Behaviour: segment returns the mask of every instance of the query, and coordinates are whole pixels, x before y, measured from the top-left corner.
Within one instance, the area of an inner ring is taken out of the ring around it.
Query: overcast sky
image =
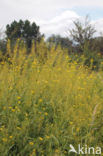
[[[36,24],[40,26],[40,31],[48,36],[54,33],[55,34],[59,34],[65,36],[67,35],[67,30],[72,27],[72,22],[74,19],[83,17],[89,14],[91,18],[91,20],[93,24],[99,32],[103,32],[103,0],[57,0],[0,0],[0,28],[3,27],[5,28],[6,24],[10,23],[14,20],[16,20],[23,19],[23,20],[27,19],[31,21],[32,22],[36,22]]]

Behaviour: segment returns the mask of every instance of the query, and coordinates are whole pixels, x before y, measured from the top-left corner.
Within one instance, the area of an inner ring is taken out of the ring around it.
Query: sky
[[[51,35],[52,34],[59,34],[66,37],[68,36],[68,30],[72,28],[73,26],[73,20],[75,20],[79,18],[81,19],[88,15],[90,16],[91,22],[93,25],[97,30],[98,34],[101,32],[103,32],[103,0],[56,0],[0,0],[0,28],[5,29],[5,26],[15,20],[19,21],[18,20],[20,19],[25,20],[27,19],[31,21],[32,22],[36,22],[36,24],[40,26],[40,32],[45,34],[47,37]]]

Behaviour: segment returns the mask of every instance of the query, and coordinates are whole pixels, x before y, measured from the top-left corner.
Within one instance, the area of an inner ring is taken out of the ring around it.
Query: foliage
[[[92,42],[92,46],[93,44],[94,42],[94,46],[93,46],[94,50],[95,50],[99,51],[103,56],[103,34],[102,36],[96,37],[93,39],[92,40],[93,43]]]
[[[83,51],[84,45],[89,41],[90,41],[91,38],[92,40],[94,33],[97,31],[95,29],[91,24],[89,20],[89,18],[87,15],[83,23],[81,20],[77,20],[73,22],[74,24],[74,28],[71,30],[69,30],[70,32],[71,37],[74,43],[75,42],[77,45],[78,43],[81,49],[79,50]]]
[[[30,21],[26,20],[26,21],[19,20],[19,22],[15,21],[13,21],[9,26],[9,23],[6,27],[6,32],[5,32],[7,36],[7,39],[9,39],[13,41],[17,40],[19,38],[23,39],[27,44],[30,49],[32,41],[33,40],[39,40],[41,36],[39,29],[39,25],[38,27],[34,21],[31,25]]]
[[[67,54],[66,50],[63,51],[59,46],[55,52],[53,47],[49,52],[46,47],[45,43],[42,39],[41,43],[38,43],[37,50],[38,54],[36,54],[35,49],[33,44],[32,47],[31,52],[28,56],[27,51],[24,44],[21,47],[18,40],[15,46],[13,54],[12,52],[11,54],[10,43],[9,41],[8,46],[7,52],[10,54],[8,60],[0,62],[0,155],[3,156],[47,156],[66,156],[70,155],[68,152],[70,143],[75,147],[82,142],[83,146],[85,143],[94,147],[97,146],[103,147],[102,139],[103,135],[103,126],[102,121],[103,111],[103,81],[102,79],[103,75],[103,71],[96,72],[92,71],[88,68],[83,66],[82,61],[78,63],[78,59],[71,62],[70,58]],[[103,67],[103,63],[101,63],[101,67]],[[45,56],[46,54],[46,60],[44,61]]]
[[[72,46],[72,43],[69,38],[63,37],[62,37],[59,35],[51,35],[47,40],[47,41],[50,45],[50,47],[54,45],[56,46],[54,47],[58,47],[59,44],[62,48],[68,48],[69,50]]]
[[[6,50],[6,43],[5,38],[5,34],[1,28],[0,30],[0,52],[1,50],[4,54]]]

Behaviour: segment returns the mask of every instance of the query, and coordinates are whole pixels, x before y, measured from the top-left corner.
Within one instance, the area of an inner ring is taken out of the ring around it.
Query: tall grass
[[[74,145],[75,148],[79,144],[93,146],[99,146],[103,149],[103,82],[102,78],[103,74],[102,71],[94,72],[75,61],[71,63],[71,61],[65,50],[64,51],[58,48],[55,52],[53,48],[51,50],[47,50],[46,45],[42,42],[37,45],[37,50],[35,53],[35,48],[33,44],[31,52],[32,53],[28,54],[27,53],[25,46],[21,46],[17,43],[12,53],[10,46],[10,42],[8,42],[7,55],[9,59],[3,59],[0,65],[0,156],[64,156],[73,155],[68,153],[70,144]]]

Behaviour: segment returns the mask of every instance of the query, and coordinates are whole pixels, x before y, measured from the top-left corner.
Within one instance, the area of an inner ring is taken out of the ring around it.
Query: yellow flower
[[[44,139],[41,137],[39,137],[39,140],[42,141]]]
[[[66,152],[68,151],[64,151],[64,154],[68,153]]]
[[[11,87],[9,88],[10,92],[13,88]]]
[[[46,139],[49,139],[50,137],[51,136],[46,136]]]
[[[36,150],[34,148],[32,152],[30,155],[30,156],[34,156],[36,154]]]
[[[10,107],[9,105],[9,109],[12,109],[11,105]]]
[[[14,138],[12,137],[14,136],[9,136],[10,139]]]
[[[59,153],[59,150],[57,149],[54,151],[57,153]]]
[[[40,84],[40,81],[37,81],[37,84]]]
[[[45,108],[42,109],[45,111]]]
[[[42,112],[39,112],[39,114],[42,114]]]
[[[37,150],[33,149],[33,153],[37,152],[35,151]]]
[[[73,123],[73,122],[69,122],[71,126]]]
[[[3,128],[0,128],[0,131],[3,131]]]
[[[33,142],[29,142],[29,143],[32,147],[34,144]]]
[[[48,116],[48,113],[46,112],[43,114],[46,116]]]
[[[67,61],[69,58],[69,56],[66,56]]]
[[[31,64],[36,65],[38,63],[35,61]]]
[[[79,132],[80,128],[77,128],[76,131]]]
[[[38,73],[40,73],[40,70],[37,70]]]
[[[34,94],[35,93],[33,89],[31,92],[31,94]]]
[[[25,116],[28,117],[28,114],[26,113],[25,112]]]
[[[93,62],[94,61],[92,57],[90,61],[91,61],[91,63],[93,63]]]
[[[15,109],[19,109],[18,108],[16,105]]]
[[[40,104],[43,100],[41,99],[39,99]]]
[[[101,56],[101,54],[99,53],[96,55]]]
[[[19,104],[22,102],[19,100],[18,103]]]
[[[2,65],[6,64],[4,63],[6,62],[1,62]]]
[[[4,105],[3,109],[5,110],[6,108]]]
[[[19,127],[16,128],[19,130],[21,130],[21,128]]]
[[[19,96],[16,98],[19,100],[22,98]]]
[[[3,143],[4,142],[7,142],[7,138],[2,138]]]
[[[12,112],[15,112],[15,109],[12,109]]]
[[[45,84],[49,83],[47,82],[49,81],[45,81]]]

